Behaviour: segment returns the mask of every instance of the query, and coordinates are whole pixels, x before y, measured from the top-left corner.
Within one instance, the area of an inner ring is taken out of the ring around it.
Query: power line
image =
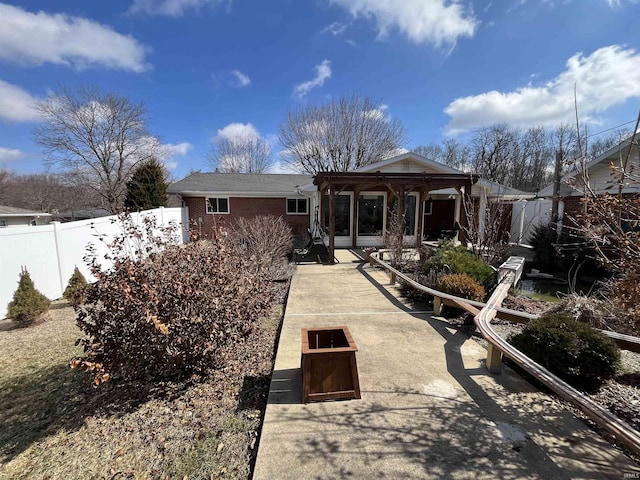
[[[636,120],[635,119],[629,121],[610,128],[589,135],[588,134],[586,138],[590,138],[594,136],[596,136],[621,127],[635,122]]]

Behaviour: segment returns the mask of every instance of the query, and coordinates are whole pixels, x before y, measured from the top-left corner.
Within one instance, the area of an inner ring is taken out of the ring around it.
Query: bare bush
[[[110,246],[110,257],[113,267],[103,272],[96,251],[90,251],[87,259],[96,282],[85,289],[86,305],[76,307],[78,325],[88,337],[78,341],[84,346],[85,357],[73,359],[70,366],[88,370],[97,386],[113,377],[127,380],[165,377],[174,378],[222,367],[228,349],[250,335],[256,322],[267,313],[270,305],[270,296],[255,268],[247,258],[239,255],[229,243],[221,229],[215,229],[210,240],[179,246],[172,241],[174,228],[158,229],[153,219],[148,217],[141,225],[136,225],[129,216],[122,216],[123,232]]]
[[[293,237],[290,225],[281,217],[268,215],[266,216],[257,216],[251,219],[241,218],[237,219],[229,230],[229,237],[239,255],[245,256],[249,261],[256,265],[258,272],[266,278],[271,280],[291,277],[291,269],[287,257],[293,251]]]
[[[510,217],[511,207],[509,203],[499,201],[499,198],[492,201],[488,201],[485,210],[484,224],[480,224],[480,203],[465,195],[463,205],[466,222],[462,229],[466,239],[471,245],[471,249],[476,256],[490,265],[497,266],[504,262],[509,257],[510,251],[509,247]]]
[[[388,209],[388,224],[383,239],[385,248],[390,250],[391,254],[389,262],[394,268],[401,269],[405,268],[411,260],[415,258],[416,254],[410,243],[405,241],[406,213],[400,214],[395,207],[394,209]]]

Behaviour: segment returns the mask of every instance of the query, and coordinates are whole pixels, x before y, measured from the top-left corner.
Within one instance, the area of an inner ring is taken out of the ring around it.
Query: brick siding
[[[211,214],[206,212],[206,202],[204,197],[183,197],[185,204],[189,209],[190,222],[197,222],[199,217],[203,218],[202,232],[205,236],[216,224],[229,225],[241,217],[250,219],[262,215],[282,216],[284,220],[288,222],[292,229],[294,235],[303,237],[307,235],[307,230],[310,225],[308,213],[304,215],[287,215],[286,210],[286,198],[263,198],[229,197],[229,214]]]

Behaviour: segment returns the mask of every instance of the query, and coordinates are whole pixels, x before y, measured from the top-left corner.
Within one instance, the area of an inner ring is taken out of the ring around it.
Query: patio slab
[[[291,479],[375,478],[449,478],[556,479],[637,478],[640,467],[585,426],[551,396],[540,392],[507,367],[501,375],[490,375],[483,365],[486,351],[466,334],[433,317],[431,311],[419,310],[405,302],[382,271],[362,263],[349,250],[337,250],[337,256],[341,263],[336,265],[299,265],[293,279],[280,338],[254,474],[254,480]],[[301,404],[300,333],[302,328],[347,325],[358,347],[357,359],[362,400]]]

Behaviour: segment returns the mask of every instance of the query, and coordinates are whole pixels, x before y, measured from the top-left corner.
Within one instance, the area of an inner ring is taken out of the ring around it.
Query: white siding
[[[589,171],[589,183],[591,188],[599,192],[609,191],[617,193],[618,191],[618,185],[615,179],[611,174],[612,171],[607,162],[602,162],[593,166]],[[631,165],[635,165],[637,173],[638,163],[638,153],[634,152],[630,157],[627,169],[628,170]],[[638,192],[640,188],[637,184],[633,185],[626,181],[627,186],[623,192]],[[614,163],[619,166],[619,159]]]
[[[411,159],[406,159],[384,166],[377,170],[384,173],[424,173],[422,172],[431,173],[447,173],[443,170],[437,169],[433,167],[430,167]]]

